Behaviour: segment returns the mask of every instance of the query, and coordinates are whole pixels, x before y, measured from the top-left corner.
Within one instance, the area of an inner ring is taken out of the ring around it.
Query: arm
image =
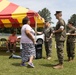
[[[25,30],[25,32],[29,39],[31,39],[34,44],[35,42],[35,40],[29,30]]]
[[[61,20],[59,21],[60,25],[60,28],[57,30],[53,32],[56,33],[63,32],[65,23],[63,20]]]
[[[66,33],[66,35],[71,35],[76,36],[76,33],[70,34],[72,33]]]
[[[52,38],[53,34],[54,33],[52,33],[49,38],[50,40]]]
[[[37,34],[41,34],[40,35],[44,33],[42,32],[37,32]]]
[[[54,33],[58,33],[63,31],[64,29],[61,28],[55,31],[54,32]]]
[[[68,32],[70,36],[71,35],[76,36],[76,32],[74,33],[72,33],[76,30],[75,29],[73,26]]]
[[[72,34],[69,35],[76,36],[76,33]]]
[[[8,43],[10,42],[10,36],[9,36],[7,41],[5,42]]]
[[[42,31],[43,32],[38,32],[36,33],[40,35],[44,33],[44,27]]]
[[[51,27],[51,33],[50,38],[52,38],[53,34],[53,29]]]
[[[9,43],[9,40],[7,40],[6,43]]]

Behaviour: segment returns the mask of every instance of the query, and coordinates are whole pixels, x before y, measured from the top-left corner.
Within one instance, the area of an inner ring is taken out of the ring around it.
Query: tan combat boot
[[[63,65],[59,64],[53,67],[55,69],[63,69]]]

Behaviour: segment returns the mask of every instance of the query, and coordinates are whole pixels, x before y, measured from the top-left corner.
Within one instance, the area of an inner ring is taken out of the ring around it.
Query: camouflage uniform
[[[53,30],[52,31],[51,25],[50,27],[46,27],[48,28],[44,27],[43,32],[45,35],[44,39],[45,37],[45,45],[46,55],[47,57],[51,57],[52,45],[52,39],[53,38],[49,39],[51,34],[52,34]]]
[[[75,44],[76,36],[72,35],[68,35],[67,38],[67,54],[68,58],[72,57],[73,59],[75,55]],[[76,28],[74,27],[70,29],[69,30],[68,32],[72,34],[72,33],[76,33]]]
[[[64,29],[62,32],[56,33],[55,32],[55,37],[57,50],[57,54],[59,62],[59,64],[63,64],[63,54],[64,42],[66,37],[65,24],[64,20],[62,19],[58,21],[56,26],[56,30],[60,29],[61,25],[62,27],[63,25]]]

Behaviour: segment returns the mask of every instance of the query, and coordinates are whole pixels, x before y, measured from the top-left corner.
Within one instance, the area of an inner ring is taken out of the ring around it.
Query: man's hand
[[[36,32],[37,34],[42,35],[44,33],[42,32]]]
[[[35,40],[34,39],[33,44],[37,44]]]
[[[66,35],[70,35],[70,33],[66,33]]]
[[[55,34],[55,31],[53,31],[53,34]]]
[[[51,39],[53,37],[51,36],[48,38]]]

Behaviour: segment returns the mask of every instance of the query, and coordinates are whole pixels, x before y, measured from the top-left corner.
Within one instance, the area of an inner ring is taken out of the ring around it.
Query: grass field
[[[57,62],[57,57],[56,52],[54,39],[53,41],[52,56],[52,58],[49,62],[48,60],[43,58],[41,59],[34,60],[35,68],[33,68],[21,67],[20,64],[21,60],[19,59],[8,59],[8,58],[10,54],[8,54],[4,52],[1,52],[0,50],[0,75],[76,75],[76,57],[75,60],[72,62],[68,62],[67,59],[66,51],[66,47],[65,46],[64,53],[64,68],[59,70],[57,69],[53,69],[52,66],[53,65],[57,63],[58,61]],[[43,46],[43,57],[45,57],[45,51]]]

